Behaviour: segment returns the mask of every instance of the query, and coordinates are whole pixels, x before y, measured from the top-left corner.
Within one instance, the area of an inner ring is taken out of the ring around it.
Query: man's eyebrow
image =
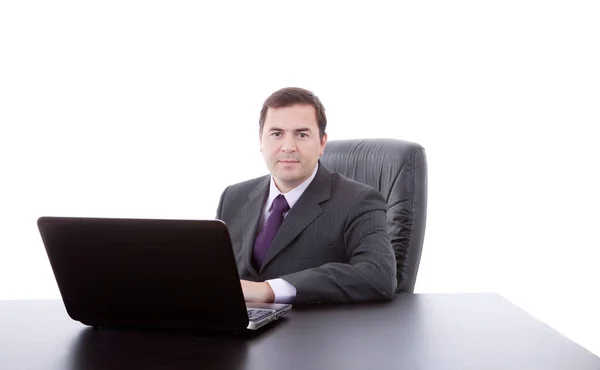
[[[309,128],[300,128],[292,130],[297,133],[300,132],[311,132],[311,129]],[[283,129],[276,127],[273,127],[269,128],[270,133],[272,131],[284,131]]]

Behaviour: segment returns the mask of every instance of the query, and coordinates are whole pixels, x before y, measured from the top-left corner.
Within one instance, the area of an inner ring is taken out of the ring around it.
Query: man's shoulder
[[[332,187],[334,192],[341,192],[345,194],[350,194],[363,193],[377,190],[369,185],[360,182],[349,178],[341,174],[332,171],[331,175],[332,183]]]
[[[227,187],[227,193],[236,194],[240,193],[241,194],[248,194],[253,189],[260,184],[264,182],[269,180],[269,175],[264,175],[259,177],[258,177],[240,182],[231,185]]]
[[[385,207],[386,201],[383,195],[380,191],[369,185],[344,176],[344,175],[337,173],[331,173],[331,199],[335,205],[343,204],[349,207],[354,207],[359,204],[365,204],[366,201],[368,204],[377,205],[377,207]]]

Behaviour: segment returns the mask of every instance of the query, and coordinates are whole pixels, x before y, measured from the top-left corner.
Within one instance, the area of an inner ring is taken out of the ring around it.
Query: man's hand
[[[245,280],[241,280],[241,284],[243,292],[244,297],[246,302],[273,303],[275,299],[274,293],[270,286],[267,282],[254,282]]]

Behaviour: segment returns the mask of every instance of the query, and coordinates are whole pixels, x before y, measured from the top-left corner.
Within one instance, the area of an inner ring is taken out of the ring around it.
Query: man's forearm
[[[344,263],[328,263],[322,266],[281,276],[293,285],[297,288],[296,303],[325,302],[338,303],[381,300],[393,298],[397,284],[395,264],[383,266],[366,261],[352,265]]]

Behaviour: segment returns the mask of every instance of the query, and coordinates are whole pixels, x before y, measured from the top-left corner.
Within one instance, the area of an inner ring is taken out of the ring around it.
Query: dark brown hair
[[[324,106],[316,95],[310,91],[305,89],[294,87],[288,87],[279,90],[273,93],[266,99],[260,112],[259,131],[262,134],[267,112],[269,108],[281,108],[296,105],[310,105],[314,107],[316,112],[316,118],[319,129],[320,138],[322,139],[325,133],[327,122]]]

